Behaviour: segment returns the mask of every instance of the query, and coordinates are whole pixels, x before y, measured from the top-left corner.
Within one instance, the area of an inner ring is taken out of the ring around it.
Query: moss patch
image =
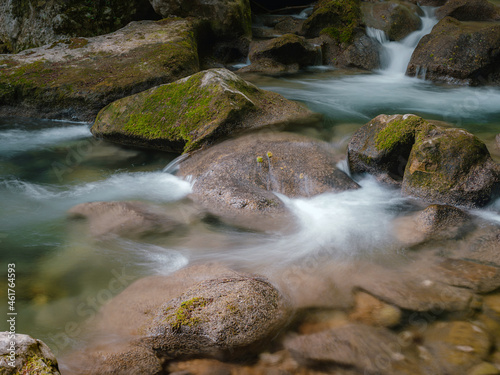
[[[405,119],[397,119],[391,122],[376,135],[375,142],[376,146],[379,151],[393,149],[398,144],[404,143],[405,144],[412,143],[415,136],[415,130],[425,121],[421,118],[416,116],[409,116]]]
[[[174,320],[171,324],[172,329],[179,330],[183,326],[193,327],[201,322],[201,318],[198,316],[193,316],[193,313],[198,310],[200,310],[206,306],[210,301],[204,298],[200,297],[196,297],[189,300],[182,302],[180,307],[168,318]]]
[[[348,43],[352,41],[355,28],[359,26],[361,19],[360,0],[321,0],[316,6],[312,14],[305,22],[303,28],[306,32],[308,36],[317,36],[317,34],[325,34],[342,43]]]
[[[27,374],[36,375],[51,375],[56,373],[57,365],[47,358],[43,358],[37,355],[32,356],[28,358],[28,360],[24,364],[20,371],[15,373],[15,375],[29,375]]]

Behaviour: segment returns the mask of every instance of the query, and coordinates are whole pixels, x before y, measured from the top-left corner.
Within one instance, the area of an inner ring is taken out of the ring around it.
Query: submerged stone
[[[169,19],[156,22],[150,21],[134,22],[113,33],[93,38],[75,38],[12,55],[0,55],[0,115],[11,114],[55,118],[69,118],[79,120],[93,120],[98,111],[110,102],[160,84],[171,82],[194,73],[199,70],[197,47],[194,26],[188,21],[176,19]]]
[[[94,135],[117,143],[176,152],[186,152],[207,146],[242,132],[285,124],[315,122],[319,117],[297,103],[289,101],[278,94],[262,90],[242,79],[226,69],[211,69],[167,85],[159,86],[132,96],[113,102],[100,112],[91,130]]]

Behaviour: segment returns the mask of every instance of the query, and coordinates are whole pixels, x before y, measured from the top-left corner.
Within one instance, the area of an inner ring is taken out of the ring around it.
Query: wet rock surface
[[[285,204],[274,194],[278,193],[293,197],[308,197],[327,192],[340,192],[351,189],[357,189],[358,185],[343,172],[335,168],[338,158],[328,145],[306,137],[285,133],[268,133],[264,132],[244,136],[237,139],[224,142],[207,150],[196,153],[180,164],[179,175],[185,177],[189,176],[194,180],[192,198],[213,213],[221,215],[259,217],[255,215],[267,215],[257,220],[264,220],[275,215],[281,215],[286,212]]]
[[[14,334],[12,335],[8,332],[0,332],[0,369],[1,373],[6,375],[23,374],[28,374],[60,375],[56,358],[49,348],[45,343],[30,336],[22,334]],[[9,356],[14,353],[13,359]],[[14,347],[12,350],[12,343],[14,343]],[[10,366],[13,362],[14,366]]]
[[[112,103],[100,111],[91,130],[95,136],[117,143],[176,152],[185,152],[205,147],[222,140],[246,131],[274,127],[286,124],[303,124],[316,122],[319,118],[303,106],[288,100],[276,93],[262,90],[247,82],[228,70],[224,69],[213,69],[200,72],[194,75],[167,85],[159,86]]]
[[[419,68],[426,69],[426,79],[433,81],[475,85],[492,84],[497,86],[500,81],[499,63],[500,27],[499,22],[479,22],[475,21],[461,22],[451,17],[445,17],[434,27],[431,33],[423,37],[412,55],[406,74],[410,76],[415,76]]]
[[[83,120],[92,120],[101,108],[113,101],[160,84],[171,82],[199,71],[198,54],[193,25],[187,21],[176,19],[168,19],[156,22],[150,21],[134,22],[113,33],[93,38],[76,38],[11,55],[0,55],[0,114],[5,115],[14,113],[18,115]]]
[[[436,10],[436,18],[441,19],[449,16],[461,21],[487,21],[500,20],[500,14],[498,6],[493,5],[492,3],[486,0],[475,0],[471,1],[457,0],[451,0],[446,2],[446,4]]]
[[[159,19],[147,0],[134,0],[120,1],[112,0],[105,3],[96,3],[89,6],[89,2],[82,0],[73,0],[69,1],[53,0],[43,2],[21,1],[4,1],[0,7],[0,46],[3,42],[5,52],[17,52],[29,48],[37,47],[55,42],[62,39],[76,37],[90,37],[110,33],[133,21]]]
[[[390,40],[400,40],[421,27],[421,21],[419,16],[421,11],[417,6],[411,3],[403,1],[387,1],[383,2],[378,2],[374,3],[366,2],[361,3],[362,18],[366,26],[381,30],[383,30]]]

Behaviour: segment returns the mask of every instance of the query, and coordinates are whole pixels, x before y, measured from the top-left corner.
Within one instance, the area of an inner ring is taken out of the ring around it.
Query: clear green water
[[[6,263],[16,263],[16,307],[18,314],[17,331],[42,339],[58,353],[81,344],[84,325],[93,319],[98,308],[137,278],[153,274],[167,274],[188,264],[213,260],[254,271],[265,272],[270,266],[284,268],[326,249],[326,257],[346,259],[393,252],[389,224],[394,217],[412,208],[405,199],[371,181],[363,182],[364,189],[357,192],[308,200],[290,200],[289,204],[297,215],[300,230],[293,234],[259,233],[203,220],[195,214],[180,231],[168,236],[135,241],[118,238],[96,239],[89,235],[84,225],[68,220],[66,211],[77,204],[91,201],[136,200],[151,202],[170,212],[185,212],[187,217],[197,210],[184,198],[189,193],[189,184],[161,171],[177,155],[125,148],[93,140],[86,124],[29,119],[3,118],[0,122],[0,254],[2,268],[0,272],[0,299],[7,301]],[[392,79],[380,74],[347,75],[337,71],[325,71],[277,79],[253,77],[258,85],[281,93],[291,99],[298,100],[326,116],[322,127],[298,129],[297,131],[332,143],[341,155],[352,133],[369,119],[381,113],[415,113],[428,118],[448,121],[473,132],[486,142],[493,155],[499,160],[500,153],[494,141],[495,135],[500,133],[500,90],[489,88],[453,88],[405,78]],[[380,262],[396,262],[392,254]],[[498,206],[492,209],[498,219]]]

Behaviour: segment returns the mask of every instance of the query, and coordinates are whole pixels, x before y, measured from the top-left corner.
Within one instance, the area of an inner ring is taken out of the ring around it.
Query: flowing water
[[[79,345],[82,335],[81,328],[117,291],[110,291],[111,281],[119,279],[122,289],[138,278],[154,274],[168,274],[187,265],[208,261],[219,261],[237,268],[267,274],[286,269],[318,257],[341,262],[363,259],[390,265],[406,261],[397,245],[391,224],[394,218],[416,209],[414,203],[369,178],[359,181],[362,189],[338,194],[326,194],[309,199],[292,199],[280,196],[296,217],[296,229],[288,232],[257,232],[201,218],[187,198],[192,186],[169,172],[175,171],[175,164],[165,168],[177,155],[124,148],[94,140],[89,131],[90,124],[29,119],[3,118],[0,123],[0,264],[16,263],[18,331],[44,340],[57,354]],[[380,71],[360,74],[328,69],[316,70],[285,78],[260,78],[255,81],[259,86],[281,93],[287,98],[300,101],[325,116],[322,127],[297,130],[328,142],[342,155],[351,134],[369,119],[381,113],[414,113],[426,117],[450,122],[473,132],[486,142],[498,162],[500,153],[494,142],[495,135],[500,132],[500,90],[496,88],[478,88],[437,85],[418,78],[404,77],[405,67],[417,42],[437,22],[427,8],[422,29],[400,42],[389,42],[378,32],[371,30],[370,35],[382,42],[385,65]],[[181,229],[167,236],[136,240],[117,237],[93,238],[80,223],[67,218],[67,210],[82,202],[136,200],[149,202],[168,212],[173,212],[184,224]],[[500,200],[472,213],[492,222],[500,222]],[[6,300],[6,277],[0,278],[0,298]],[[346,169],[345,161],[338,166]]]

